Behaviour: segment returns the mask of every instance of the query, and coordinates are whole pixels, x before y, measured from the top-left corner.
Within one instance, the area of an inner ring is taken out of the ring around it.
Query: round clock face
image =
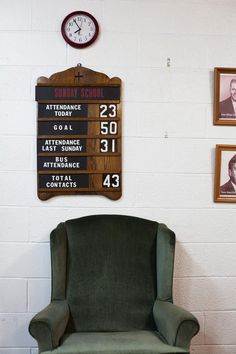
[[[90,14],[86,12],[82,11],[77,11],[70,14],[64,19],[61,27],[61,31],[63,36],[67,43],[76,48],[83,48],[88,46],[92,44],[98,36],[99,28],[98,24],[95,18]]]

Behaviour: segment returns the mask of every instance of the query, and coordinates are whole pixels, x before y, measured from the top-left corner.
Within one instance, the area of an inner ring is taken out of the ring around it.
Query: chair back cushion
[[[67,251],[66,298],[70,307],[71,315],[68,327],[68,332],[81,331],[123,331],[137,329],[155,329],[152,311],[153,305],[156,298],[156,239],[158,223],[140,218],[117,215],[96,215],[67,221],[65,224],[67,237]]]

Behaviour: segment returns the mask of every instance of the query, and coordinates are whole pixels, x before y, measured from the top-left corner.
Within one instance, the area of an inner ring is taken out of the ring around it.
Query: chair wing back
[[[173,259],[174,245],[169,242],[170,236],[168,229],[161,224],[140,218],[116,215],[95,215],[67,221],[60,224],[51,234],[52,286],[52,299],[66,299],[70,309],[70,318],[67,332],[82,331],[121,331],[137,329],[155,329],[152,311],[154,302],[158,295],[159,290],[162,298],[172,299],[172,287]],[[173,256],[164,267],[162,261],[166,261],[166,257],[169,253]],[[160,248],[163,248],[163,254]]]

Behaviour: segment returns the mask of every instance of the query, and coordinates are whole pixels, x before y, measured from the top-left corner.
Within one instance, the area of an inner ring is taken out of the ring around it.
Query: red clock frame
[[[61,32],[64,39],[68,44],[75,48],[84,48],[89,46],[97,39],[99,32],[99,26],[97,21],[90,13],[83,11],[76,11],[67,15],[63,21],[61,27]],[[92,39],[89,41],[85,43],[79,44],[81,43],[75,43],[72,41],[67,37],[65,29],[67,21],[72,17],[77,16],[77,15],[80,16],[80,15],[84,15],[88,17],[94,22],[95,28],[95,33]]]

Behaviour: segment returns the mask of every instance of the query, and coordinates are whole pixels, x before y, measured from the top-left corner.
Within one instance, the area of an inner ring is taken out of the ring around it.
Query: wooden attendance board
[[[50,78],[41,77],[37,80],[36,93],[36,101],[38,101],[38,117],[37,156],[38,186],[38,197],[43,201],[57,195],[86,194],[102,195],[114,200],[120,199],[122,193],[121,180],[121,80],[116,77],[110,79],[107,75],[79,66],[52,75]]]

